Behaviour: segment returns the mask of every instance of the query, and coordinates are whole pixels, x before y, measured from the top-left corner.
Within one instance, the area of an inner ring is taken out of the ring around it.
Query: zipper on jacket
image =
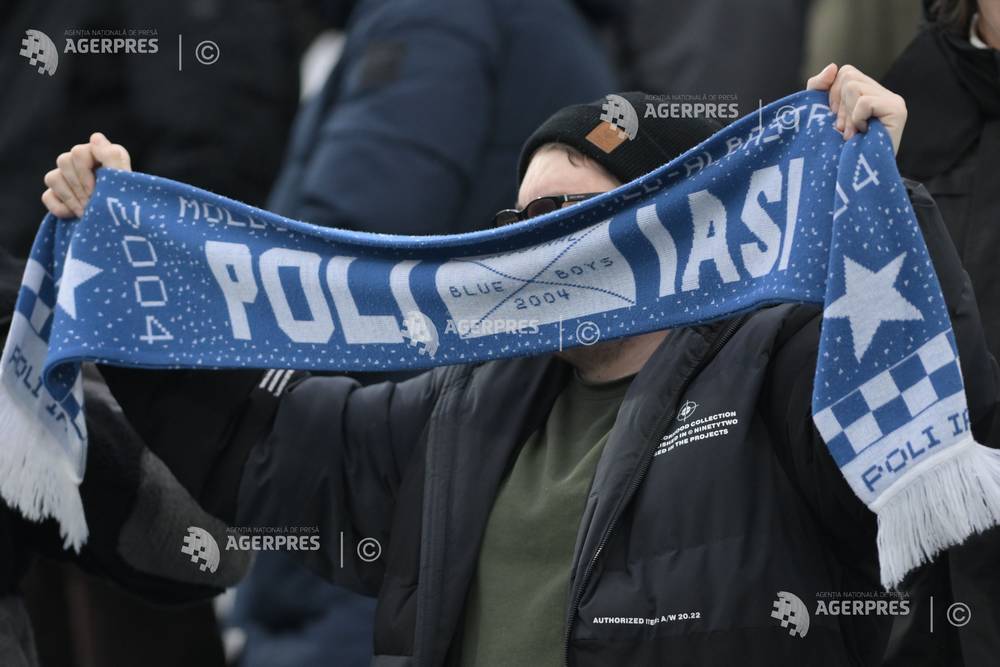
[[[579,606],[588,583],[603,550],[609,540],[620,517],[643,481],[653,460],[653,454],[660,435],[676,418],[676,411],[660,416],[653,433],[652,439],[648,442],[639,468],[630,481],[626,494],[622,499],[603,534],[588,564],[581,577],[571,602],[564,639],[563,663],[569,667],[569,651],[572,633]],[[685,380],[677,394],[678,400],[685,394],[690,384],[744,323],[748,320],[751,314],[744,314],[734,321],[718,336],[709,349]]]

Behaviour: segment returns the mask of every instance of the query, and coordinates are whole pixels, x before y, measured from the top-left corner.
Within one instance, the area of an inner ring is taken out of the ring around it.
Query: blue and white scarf
[[[882,580],[889,587],[941,550],[1000,521],[1000,459],[972,440],[955,341],[937,278],[898,172],[889,140],[880,124],[845,143],[833,126],[825,93],[805,92],[780,100],[730,126],[662,168],[604,195],[540,218],[499,229],[453,236],[421,237],[376,235],[321,228],[277,216],[183,184],[144,174],[100,169],[95,192],[81,220],[44,219],[32,250],[3,357],[0,397],[0,493],[30,519],[57,518],[68,548],[83,544],[88,532],[77,487],[84,473],[87,443],[80,365],[83,360],[134,367],[284,368],[353,371],[415,369],[539,353],[707,321],[785,301],[825,305],[813,400],[813,420],[849,485],[878,516]]]

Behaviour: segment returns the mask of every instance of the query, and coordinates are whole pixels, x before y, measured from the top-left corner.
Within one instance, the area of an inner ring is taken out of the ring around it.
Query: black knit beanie
[[[518,169],[518,182],[522,181],[532,156],[537,149],[546,143],[559,143],[571,146],[598,163],[624,184],[657,168],[691,148],[722,128],[722,123],[713,119],[684,117],[661,117],[656,112],[656,97],[639,92],[626,92],[607,96],[594,102],[566,107],[554,114],[531,135],[522,148]],[[654,113],[647,113],[647,105],[651,103]]]

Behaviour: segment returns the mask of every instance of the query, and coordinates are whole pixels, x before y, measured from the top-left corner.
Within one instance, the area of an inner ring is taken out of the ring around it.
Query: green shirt
[[[588,385],[575,377],[558,396],[544,426],[529,437],[500,488],[489,517],[465,612],[461,664],[467,667],[509,665],[561,665],[571,563],[579,525],[596,466],[632,377],[608,383]]]

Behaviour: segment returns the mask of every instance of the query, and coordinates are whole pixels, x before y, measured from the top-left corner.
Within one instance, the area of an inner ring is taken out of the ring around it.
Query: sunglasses
[[[526,206],[520,209],[505,209],[496,213],[494,217],[494,227],[500,227],[546,214],[562,208],[565,204],[579,202],[604,193],[592,193],[553,195],[543,196],[530,201]]]

